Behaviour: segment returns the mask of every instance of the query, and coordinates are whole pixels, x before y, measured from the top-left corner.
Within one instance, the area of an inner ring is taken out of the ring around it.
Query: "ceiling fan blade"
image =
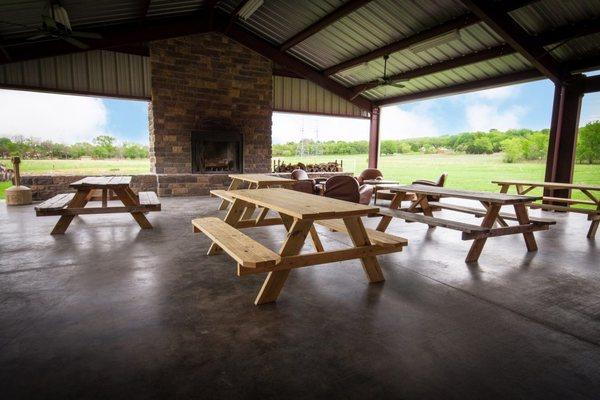
[[[405,88],[405,85],[401,83],[389,83],[388,86],[391,86],[397,88]]]
[[[76,39],[72,38],[68,36],[65,36],[61,37],[61,39],[70,44],[83,50],[85,50],[89,48],[90,47],[86,44]]]
[[[25,40],[32,41],[33,41],[48,37],[49,35],[45,33],[40,33],[42,34],[35,35],[28,38]]]
[[[91,39],[101,39],[103,38],[101,34],[89,32],[85,32],[71,31],[70,36],[82,38]]]

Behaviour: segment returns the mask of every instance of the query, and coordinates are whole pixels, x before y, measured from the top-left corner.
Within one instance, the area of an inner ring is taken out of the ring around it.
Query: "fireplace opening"
[[[192,173],[239,173],[243,172],[243,160],[242,156],[243,152],[243,138],[241,134],[228,132],[209,133],[201,132],[192,132]]]

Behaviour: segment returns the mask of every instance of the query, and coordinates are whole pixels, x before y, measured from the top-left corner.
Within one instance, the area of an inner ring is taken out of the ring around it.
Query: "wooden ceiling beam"
[[[327,68],[323,71],[325,75],[329,76],[339,72],[384,56],[385,55],[404,50],[412,46],[435,37],[443,35],[455,30],[465,28],[475,24],[481,22],[481,18],[472,13],[466,13],[466,14],[420,32],[414,35],[404,38],[398,40],[389,44]],[[532,4],[541,0],[513,0],[502,4],[504,12],[510,12],[515,10]]]
[[[279,50],[286,51],[332,24],[340,19],[372,1],[373,0],[350,0],[324,17],[297,33],[280,45]]]
[[[238,14],[243,7],[247,4],[249,0],[241,0],[238,4],[232,11],[229,15],[229,19],[224,29],[224,33],[227,33],[239,18]]]
[[[478,80],[419,92],[417,93],[401,95],[388,98],[375,102],[375,106],[382,106],[396,104],[411,101],[419,100],[474,91],[535,80],[541,79],[545,76],[536,69],[527,70],[495,77]]]
[[[460,0],[467,8],[484,22],[510,45],[524,57],[537,69],[556,83],[561,82],[568,77],[559,64],[543,47],[535,38],[531,36],[511,17],[506,12],[495,3],[488,0]]]
[[[91,50],[105,49],[133,45],[140,43],[211,31],[207,15],[196,15],[174,18],[168,18],[152,20],[137,21],[116,25],[93,28],[90,32],[99,33],[103,39],[86,39],[85,43],[89,45],[89,49],[83,50],[59,40],[47,40],[36,42],[23,42],[22,39],[18,41],[0,43],[10,54],[11,62],[21,61],[61,55]],[[0,64],[7,62],[0,59]]]
[[[397,74],[387,77],[392,81],[401,81],[408,80],[463,66],[472,64],[515,53],[511,46],[507,45],[501,45],[483,50],[463,56],[432,64]],[[372,89],[380,85],[379,81],[374,81],[357,85],[352,88],[355,92],[360,92]]]
[[[583,92],[586,93],[599,92],[600,90],[600,75],[595,75],[597,76],[586,77],[583,82]]]
[[[472,14],[467,14],[446,22],[429,29],[424,30],[417,34],[404,38],[351,59],[325,69],[323,72],[326,76],[330,76],[339,72],[367,62],[408,48],[420,42],[445,34],[454,30],[463,28],[479,22],[478,18]]]
[[[370,111],[372,107],[371,101],[362,96],[356,96],[352,90],[333,80],[325,76],[319,71],[294,57],[282,51],[277,47],[237,24],[234,24],[225,34],[239,43],[251,49],[269,59],[285,69],[303,78],[311,81],[331,92],[352,103],[361,109]],[[215,21],[219,20],[219,16],[215,15]],[[221,16],[222,23],[227,23]]]
[[[400,73],[389,77],[391,81],[400,81],[412,79],[451,69],[497,58],[516,53],[512,46],[505,44],[480,51],[422,67]],[[576,25],[568,25],[549,31],[537,36],[540,45],[547,46],[558,43],[559,44],[577,37],[583,36],[600,32],[600,22],[597,18],[589,21],[582,22]],[[352,89],[357,93],[372,89],[381,85],[378,81],[374,81],[355,85]]]

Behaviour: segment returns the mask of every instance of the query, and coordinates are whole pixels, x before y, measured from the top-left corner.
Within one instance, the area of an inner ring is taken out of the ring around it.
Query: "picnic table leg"
[[[475,240],[472,244],[468,254],[465,260],[468,263],[477,262],[485,244],[488,238],[480,238]],[[488,228],[492,228],[500,210],[501,206],[496,204],[492,204],[487,210],[487,212],[481,224],[482,227]]]
[[[90,189],[79,189],[67,207],[68,208],[84,208],[88,201],[88,197],[91,192]],[[64,234],[67,229],[72,221],[76,215],[62,215],[52,230],[51,234]]]
[[[247,203],[239,199],[234,199],[233,203],[226,215],[223,222],[225,222],[234,227],[235,227],[240,220],[243,213],[247,205]],[[214,255],[219,254],[222,250],[217,244],[213,242],[208,250],[207,255]]]
[[[501,186],[500,193],[502,193],[506,194],[508,192],[510,185],[504,184],[502,185]]]
[[[251,219],[256,209],[256,205],[252,204],[248,204],[248,205],[242,216],[241,220],[250,219]],[[264,185],[259,184],[261,183],[257,183],[255,184],[254,185],[254,189],[257,189],[268,186],[266,184]],[[252,189],[253,184],[252,183],[249,185],[249,189]]]
[[[139,201],[137,197],[133,191],[128,187],[115,187],[113,190],[121,202],[126,206],[139,206]],[[132,216],[142,229],[153,229],[153,227],[149,221],[148,221],[143,212],[130,212]]]
[[[587,238],[592,239],[594,239],[597,231],[600,224],[600,220],[597,219],[592,221],[588,232],[587,234]]]
[[[390,203],[389,208],[393,210],[399,208],[402,202],[405,198],[405,193],[401,192],[396,192],[395,196],[392,199]],[[383,232],[385,232],[394,217],[388,216],[383,216],[377,225],[376,230]]]
[[[238,189],[242,182],[241,180],[234,178],[232,178],[232,180],[227,190],[228,191],[234,190]],[[218,208],[218,210],[225,210],[229,206],[229,202],[226,200],[224,198]]]
[[[108,197],[108,189],[102,189],[102,207],[105,208],[107,207]]]
[[[514,207],[517,218],[519,224],[524,225],[531,224],[529,219],[527,210],[525,204],[515,204]],[[526,244],[527,250],[531,252],[532,251],[537,251],[538,248],[533,232],[525,232],[523,234]]]
[[[358,247],[371,245],[370,241],[360,217],[349,217],[344,219],[345,225],[354,245]],[[381,282],[385,280],[377,259],[375,256],[367,256],[361,258],[362,265],[370,283]]]
[[[310,233],[313,244],[317,252],[322,252],[325,250],[324,249],[317,232],[315,227],[313,224],[310,229]]]
[[[313,220],[305,220],[295,219],[290,223],[290,218],[287,218],[282,215],[282,219],[288,231],[287,238],[279,253],[282,257],[294,255],[298,255],[302,248],[308,233],[313,224]],[[291,270],[282,270],[269,272],[255,300],[255,305],[263,304],[276,301]]]

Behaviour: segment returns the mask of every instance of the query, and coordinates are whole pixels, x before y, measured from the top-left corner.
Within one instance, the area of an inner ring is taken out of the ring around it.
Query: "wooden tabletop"
[[[365,184],[374,185],[380,185],[395,184],[399,184],[399,181],[380,179],[371,179],[369,180],[363,180],[364,185]]]
[[[577,189],[592,190],[596,190],[600,191],[600,186],[595,185],[583,184],[562,183],[556,182],[530,181],[508,180],[504,181],[493,181],[491,182],[500,185],[519,185],[528,186],[543,187],[553,189]]]
[[[83,187],[92,187],[99,188],[106,187],[104,188],[119,186],[129,186],[132,178],[131,176],[93,176],[81,179],[70,184],[70,187],[76,188]]]
[[[270,188],[268,189],[253,189],[233,190],[228,192],[232,197],[300,219],[337,219],[352,216],[358,216],[376,213],[380,210],[378,207],[363,205],[316,195],[280,188]]]
[[[243,181],[257,184],[262,183],[276,183],[283,184],[287,183],[291,184],[297,181],[292,179],[275,176],[264,174],[230,174],[229,177],[233,179],[237,179]]]
[[[438,196],[443,197],[460,198],[474,200],[491,203],[506,205],[510,204],[527,203],[542,199],[541,196],[535,196],[515,195],[491,192],[474,191],[424,185],[415,184],[411,185],[390,187],[391,192],[410,192],[418,194]]]

